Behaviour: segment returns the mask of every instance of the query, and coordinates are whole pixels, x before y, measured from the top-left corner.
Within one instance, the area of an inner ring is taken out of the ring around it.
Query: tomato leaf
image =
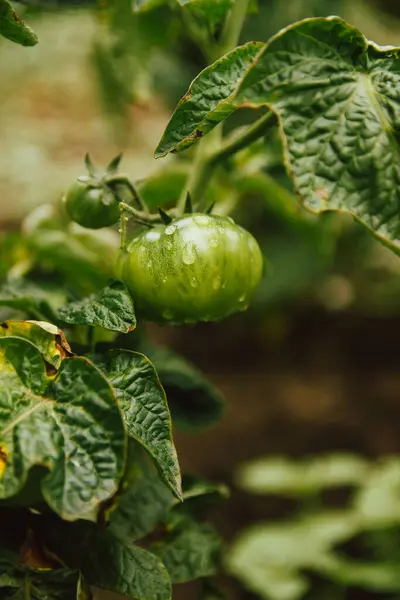
[[[39,321],[16,321],[8,320],[0,325],[0,338],[19,338],[31,342],[39,351],[45,361],[57,369],[59,368],[61,362],[64,358],[72,355],[71,349],[62,331],[50,323]]]
[[[160,478],[153,464],[145,460],[140,460],[141,464],[136,466],[134,482],[126,487],[117,501],[117,506],[110,512],[110,529],[118,538],[133,541],[138,540],[151,533],[157,524],[166,520],[169,511],[176,501],[172,493]]]
[[[98,361],[99,367],[103,370],[114,389],[121,407],[127,430],[129,436],[135,439],[150,453],[156,464],[161,476],[178,499],[182,497],[180,469],[172,436],[172,426],[170,414],[166,397],[154,367],[147,357],[139,353],[128,350],[111,350],[104,358]]]
[[[177,354],[169,350],[152,346],[146,344],[142,350],[153,362],[166,393],[174,424],[184,429],[193,430],[204,428],[218,421],[223,415],[225,404],[221,395],[196,367]]]
[[[28,598],[32,600],[45,600],[49,598],[53,600],[72,600],[74,597],[77,600],[84,600],[90,597],[86,589],[79,571],[70,569],[38,570],[21,565],[17,555],[0,548],[0,595],[3,600],[10,600],[18,598]]]
[[[179,518],[168,535],[163,541],[150,546],[150,550],[161,558],[168,570],[172,583],[182,583],[203,577],[209,577],[216,574],[222,545],[221,540],[211,525],[198,523],[188,518]]]
[[[2,337],[0,343],[0,498],[10,498],[22,490],[27,481],[29,470],[36,466],[42,466],[48,473],[41,479],[41,488],[43,496],[51,508],[64,519],[71,520],[84,517],[98,508],[99,504],[114,494],[124,471],[126,436],[120,412],[111,387],[100,371],[85,358],[63,359],[57,374],[46,369],[46,364],[37,348],[27,340],[13,337]]]
[[[99,326],[109,330],[124,333],[131,331],[136,328],[136,319],[134,309],[133,301],[129,293],[124,284],[118,281],[113,281],[105,288],[98,293],[90,296],[84,300],[73,302],[59,310],[59,318],[69,324],[80,325]]]
[[[400,121],[400,48],[381,47],[369,41],[356,29],[337,17],[306,19],[282,30],[267,43],[253,51],[253,61],[246,61],[248,44],[233,51],[203,71],[194,81],[186,96],[179,103],[156,152],[157,156],[186,148],[238,107],[269,107],[277,114],[284,143],[285,162],[304,205],[313,212],[336,210],[347,212],[367,227],[382,241],[400,252],[399,223],[400,175],[399,141]],[[216,76],[221,83],[211,92],[209,87]],[[229,65],[222,77],[219,66]]]
[[[88,583],[102,589],[117,592],[138,600],[171,600],[171,583],[167,570],[158,557],[132,543],[121,541],[110,532],[97,527],[91,523],[65,523],[51,520],[43,533],[48,547],[64,560],[68,564],[80,570]]]
[[[235,49],[202,71],[193,81],[188,91],[179,103],[167,127],[155,152],[156,159],[170,153],[180,151],[188,147],[236,110],[236,106],[233,101],[234,92],[238,89],[240,83],[256,59],[258,54],[263,47],[262,43],[250,42]]]
[[[17,14],[7,0],[0,0],[0,34],[12,41],[24,46],[33,46],[38,43],[38,38],[34,32]]]
[[[183,491],[183,503],[179,502],[160,479],[153,465],[147,460],[141,460],[139,465],[136,459],[133,483],[125,487],[123,492],[117,499],[116,506],[110,511],[110,528],[117,537],[134,541],[147,536],[160,523],[169,523],[175,519],[175,514],[198,516],[199,510],[203,511],[211,505],[228,496],[227,487],[184,475],[182,483]]]
[[[53,290],[40,287],[34,283],[23,279],[16,279],[5,283],[0,286],[0,306],[4,306],[22,311],[28,315],[36,319],[46,319],[54,320],[56,315],[49,301],[52,297]]]

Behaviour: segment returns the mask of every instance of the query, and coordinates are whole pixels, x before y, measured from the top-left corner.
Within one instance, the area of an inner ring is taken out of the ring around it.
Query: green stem
[[[275,124],[275,116],[272,112],[268,112],[259,119],[242,134],[230,141],[226,143],[219,149],[205,156],[199,153],[196,157],[188,184],[193,203],[200,211],[205,209],[205,196],[204,191],[207,187],[213,173],[214,169],[232,155],[241,150],[254,141],[266,134],[269,128]],[[177,209],[182,209],[181,200]]]
[[[126,243],[127,223],[129,218],[125,211],[121,211],[120,224],[120,249],[125,251]]]
[[[125,185],[128,189],[132,195],[133,199],[135,200],[139,207],[143,211],[149,212],[145,202],[139,193],[137,189],[127,176],[123,175],[114,175],[106,178],[106,184],[114,190],[114,186]]]
[[[228,52],[232,49],[236,47],[239,41],[240,35],[247,12],[249,3],[249,0],[235,0],[229,15],[225,22],[220,41],[219,48],[219,56],[221,56]]]
[[[242,134],[237,136],[231,141],[227,143],[211,156],[210,155],[210,160],[214,165],[214,166],[222,162],[234,154],[241,150],[267,133],[270,128],[275,124],[275,115],[270,111],[259,119]]]
[[[140,221],[144,223],[144,222],[149,224],[156,223],[161,223],[162,220],[159,214],[152,214],[146,211],[140,211],[129,205],[124,202],[120,202],[119,206],[121,210],[126,212],[124,213],[128,213]]]
[[[210,156],[213,156],[212,148],[221,143],[222,135],[222,124],[214,128],[212,132],[198,142],[195,157],[187,183],[177,204],[177,210],[178,214],[183,214],[187,193],[190,190],[194,206],[198,203],[200,199],[205,197],[204,192],[208,185],[214,166],[210,160]],[[207,51],[207,55],[211,63],[227,52],[236,47],[248,8],[249,0],[234,0],[234,4],[225,22],[220,41]]]

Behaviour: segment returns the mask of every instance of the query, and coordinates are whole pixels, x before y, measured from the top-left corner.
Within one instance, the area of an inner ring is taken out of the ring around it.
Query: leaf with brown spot
[[[38,38],[34,32],[18,15],[7,0],[0,0],[0,34],[10,40],[23,46],[32,46],[38,43]]]
[[[0,337],[18,338],[27,340],[33,344],[39,351],[42,355],[44,360],[56,369],[58,369],[63,359],[72,356],[73,354],[63,332],[56,326],[46,322],[40,321],[13,321],[9,320],[1,324],[0,331]]]
[[[11,498],[24,491],[28,483],[28,476],[36,477],[42,496],[50,507],[64,519],[71,520],[80,518],[95,519],[101,502],[108,500],[117,491],[125,468],[127,436],[119,407],[110,384],[99,370],[87,359],[75,357],[62,360],[56,375],[48,376],[44,359],[35,345],[26,339],[10,336],[0,338],[0,445],[7,455],[0,481],[0,499]]]

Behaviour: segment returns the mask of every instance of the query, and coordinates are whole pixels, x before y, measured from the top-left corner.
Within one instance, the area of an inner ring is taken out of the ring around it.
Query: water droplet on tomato
[[[163,284],[167,283],[168,279],[167,277],[163,277],[162,280],[162,282]]]
[[[160,236],[160,232],[156,231],[151,231],[147,233],[145,237],[147,241],[155,241],[159,240]]]
[[[171,235],[175,232],[176,228],[176,226],[174,225],[170,225],[166,227],[165,232],[166,235]]]
[[[221,278],[220,276],[216,276],[213,281],[212,285],[215,290],[218,290],[221,286]]]
[[[196,278],[194,276],[192,279],[191,277],[190,283],[191,287],[195,287],[194,288],[198,286],[198,282]]]
[[[193,217],[194,222],[198,224],[199,225],[208,225],[210,221],[210,219],[208,216],[204,215],[198,215]]]
[[[182,259],[185,264],[190,265],[194,263],[196,259],[196,247],[194,243],[190,241],[186,243],[183,249],[182,254]]]

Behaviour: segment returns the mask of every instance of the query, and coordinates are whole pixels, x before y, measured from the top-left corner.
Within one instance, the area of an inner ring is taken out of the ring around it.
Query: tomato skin
[[[113,225],[118,221],[120,214],[119,203],[114,194],[103,185],[93,186],[89,184],[90,178],[85,177],[81,177],[72,184],[67,191],[65,198],[65,204],[68,215],[74,221],[84,227],[91,229],[97,229]]]
[[[160,225],[139,235],[130,242],[125,252],[121,257],[120,274],[131,293],[137,308],[147,319],[162,323],[180,324],[219,320],[235,312],[246,309],[251,297],[261,278],[263,259],[258,243],[252,235],[229,218],[196,213],[177,219],[167,226]]]

